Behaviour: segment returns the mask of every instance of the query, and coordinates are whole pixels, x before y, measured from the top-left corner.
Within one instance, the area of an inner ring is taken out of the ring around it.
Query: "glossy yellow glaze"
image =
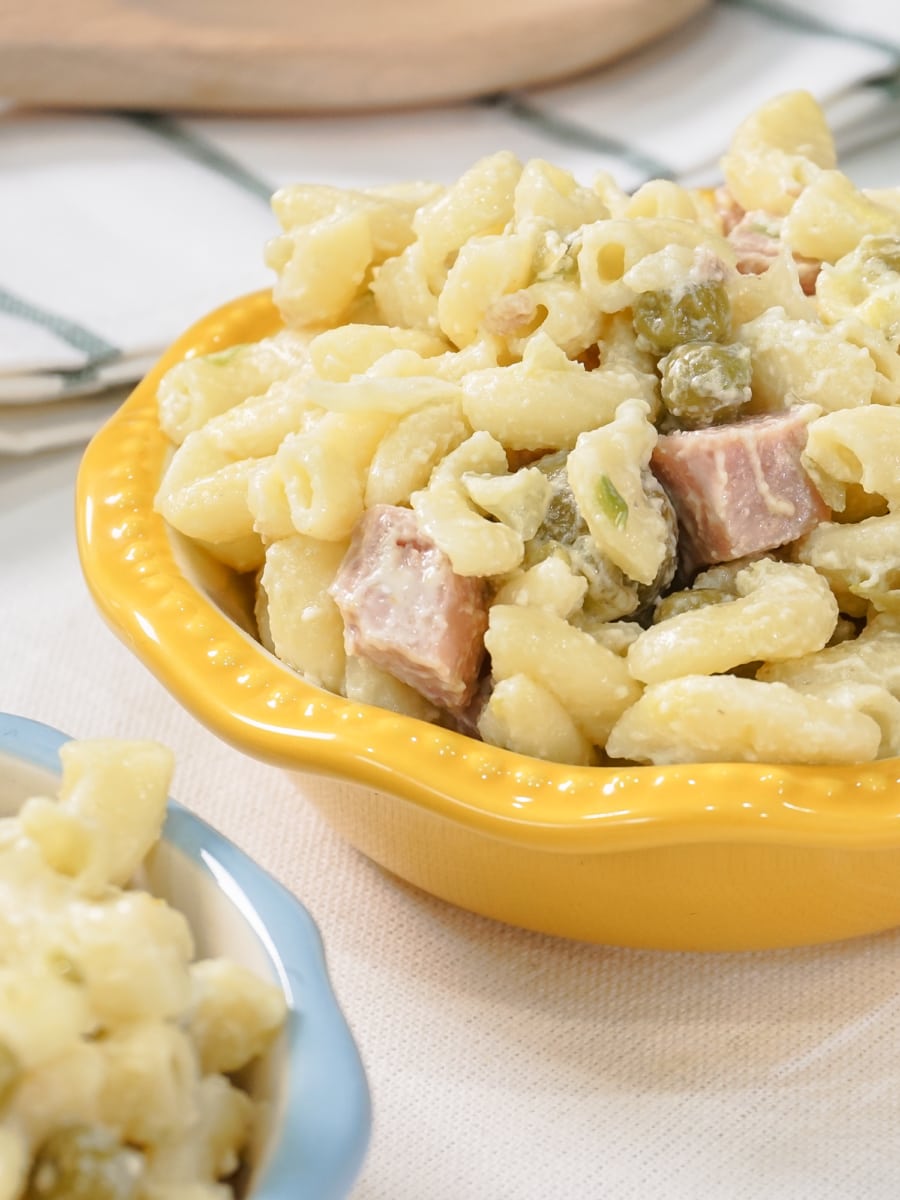
[[[279,326],[269,293],[257,293],[212,313],[178,341],[91,443],[83,458],[77,486],[77,534],[82,566],[94,599],[111,626],[191,714],[229,743],[263,761],[304,775],[304,794],[351,843],[395,875],[464,908],[531,929],[598,942],[683,949],[731,949],[781,946],[839,939],[900,924],[900,760],[834,770],[799,766],[709,765],[615,769],[569,767],[525,758],[403,716],[349,702],[312,686],[274,659],[226,614],[201,567],[201,557],[172,537],[152,504],[169,448],[157,425],[156,388],[163,371],[181,358],[265,336]],[[239,610],[239,588],[225,575],[224,587]]]

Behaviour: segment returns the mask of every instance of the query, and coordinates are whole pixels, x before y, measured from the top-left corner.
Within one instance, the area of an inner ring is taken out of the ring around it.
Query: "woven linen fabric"
[[[0,427],[7,426],[0,451],[24,453],[87,434],[104,408],[82,409],[63,424],[50,412],[25,418],[24,407],[71,400],[135,383],[174,338],[204,313],[245,292],[272,285],[273,276],[263,263],[263,246],[277,231],[268,200],[277,187],[300,181],[362,187],[418,177],[449,183],[480,157],[502,149],[559,163],[586,180],[605,170],[629,189],[654,176],[696,184],[716,181],[719,160],[737,123],[774,94],[805,87],[822,102],[836,135],[842,166],[861,187],[900,184],[900,28],[896,0],[721,0],[675,33],[618,63],[558,86],[489,96],[468,104],[419,111],[283,118],[183,117],[161,113],[68,113],[28,111],[9,106],[0,115]]]
[[[313,778],[292,779],[225,746],[187,714],[103,624],[80,576],[71,529],[71,496],[78,450],[35,455],[0,472],[0,709],[43,720],[79,737],[154,737],[176,751],[173,794],[235,841],[297,893],[320,926],[332,981],[360,1048],[371,1088],[374,1119],[370,1150],[351,1200],[894,1200],[900,1189],[900,930],[830,946],[741,954],[677,954],[585,945],[529,933],[465,913],[394,880],[343,842],[309,802],[319,789],[342,786]]]

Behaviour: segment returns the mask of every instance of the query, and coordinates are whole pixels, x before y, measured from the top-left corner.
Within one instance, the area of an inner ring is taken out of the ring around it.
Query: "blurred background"
[[[806,87],[822,102],[836,135],[842,168],[861,186],[888,187],[900,180],[900,42],[895,0],[672,0],[568,0],[564,3],[457,3],[452,14],[403,0],[282,7],[276,0],[254,5],[86,0],[73,4],[8,2],[0,16],[0,453],[20,454],[85,438],[179,331],[230,297],[271,284],[262,249],[276,229],[268,198],[279,185],[301,181],[363,187],[419,177],[449,183],[481,156],[502,149],[559,163],[587,181],[606,170],[628,189],[653,176],[697,184],[717,181],[718,161],[737,123],[773,94]]]

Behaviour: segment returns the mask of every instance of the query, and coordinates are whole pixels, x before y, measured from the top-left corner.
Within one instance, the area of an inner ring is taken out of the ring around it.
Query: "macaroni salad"
[[[314,185],[287,186],[272,201],[282,231],[266,248],[285,329],[264,340],[176,364],[159,389],[159,420],[174,449],[156,503],[169,524],[256,584],[258,636],[283,662],[330,692],[432,721],[527,755],[576,764],[742,761],[852,763],[898,754],[900,734],[900,189],[866,192],[838,169],[830,130],[810,94],[778,96],[736,129],[716,189],[690,189],[658,179],[627,195],[606,175],[586,184],[547,162],[498,153],[479,161],[451,186],[417,183],[352,191]]]
[[[146,891],[126,886],[161,833],[172,762],[168,750],[151,742],[82,741],[65,743],[60,752],[63,770],[59,796],[28,798],[17,816],[0,820],[0,1199],[5,1200],[229,1200],[233,1191],[226,1181],[237,1169],[254,1122],[254,1103],[230,1076],[269,1047],[286,1017],[282,991],[226,958],[195,960],[192,934],[183,915]]]

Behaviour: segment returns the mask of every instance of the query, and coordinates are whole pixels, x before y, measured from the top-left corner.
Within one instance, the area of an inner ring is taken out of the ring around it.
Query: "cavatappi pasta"
[[[499,153],[481,160],[449,187],[417,183],[354,191],[302,184],[277,192],[273,208],[283,230],[266,249],[286,330],[262,342],[180,363],[167,374],[159,393],[160,422],[175,447],[156,500],[167,522],[237,570],[254,574],[259,637],[287,665],[334,693],[431,720],[528,755],[583,764],[732,760],[855,763],[898,753],[900,724],[900,191],[868,193],[840,172],[824,115],[808,93],[780,95],[740,125],[722,162],[722,187],[698,190],[654,180],[627,196],[607,176],[586,184],[547,162]]]
[[[0,819],[0,1198],[6,1200],[226,1200],[233,1195],[227,1180],[238,1167],[255,1118],[253,1101],[230,1077],[268,1048],[283,1023],[286,1005],[281,990],[230,959],[195,959],[192,934],[184,915],[130,882],[161,832],[172,762],[166,748],[150,742],[74,741],[60,749],[63,772],[58,797],[30,797],[16,816]]]

